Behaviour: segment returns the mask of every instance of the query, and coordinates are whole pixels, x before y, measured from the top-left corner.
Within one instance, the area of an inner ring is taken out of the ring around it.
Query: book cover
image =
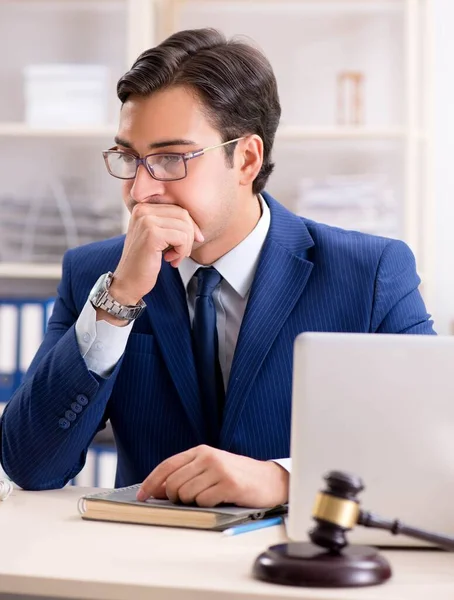
[[[213,508],[208,508],[191,505],[176,504],[168,500],[150,498],[144,502],[136,501],[136,495],[140,485],[136,485],[105,492],[83,496],[79,501],[78,509],[83,519],[154,525],[203,529],[220,531],[233,525],[264,517],[273,514],[282,514],[286,512],[286,507],[282,506],[266,508],[240,507],[232,505],[220,505]]]

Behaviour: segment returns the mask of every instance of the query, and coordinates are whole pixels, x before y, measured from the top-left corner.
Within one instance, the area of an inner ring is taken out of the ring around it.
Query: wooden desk
[[[383,586],[355,589],[331,590],[294,588],[263,583],[252,579],[251,568],[256,556],[270,545],[285,540],[284,528],[276,527],[228,538],[219,533],[83,521],[77,513],[77,500],[87,489],[69,487],[59,491],[39,492],[16,491],[4,502],[0,502],[0,595],[16,594],[45,597],[123,600],[157,599],[162,600],[264,600],[292,598],[339,600],[454,600],[454,554],[429,551],[389,551],[385,553],[392,564],[395,576]]]

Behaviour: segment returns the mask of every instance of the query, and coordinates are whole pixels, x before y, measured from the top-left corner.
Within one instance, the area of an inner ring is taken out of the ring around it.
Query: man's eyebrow
[[[193,146],[197,144],[194,141],[185,139],[174,139],[172,140],[164,140],[153,143],[149,145],[149,149],[156,149],[171,146]]]
[[[165,140],[159,141],[149,144],[149,149],[153,150],[171,146],[193,146],[197,144],[194,141],[185,139],[171,139],[169,140]],[[116,145],[122,146],[129,149],[134,150],[133,145],[127,141],[117,136],[116,136],[114,140]]]
[[[133,144],[131,144],[125,140],[124,140],[119,137],[117,135],[114,139],[116,145],[122,146],[133,150],[134,149],[132,145]]]

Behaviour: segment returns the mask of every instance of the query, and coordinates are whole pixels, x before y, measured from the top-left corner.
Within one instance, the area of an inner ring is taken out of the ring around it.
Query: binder
[[[0,302],[0,406],[8,400],[17,386],[18,373],[17,364],[19,329],[19,316],[18,307],[13,303],[8,303]]]
[[[23,299],[0,299],[0,418],[4,407],[19,386],[43,339],[53,308],[55,299]],[[115,446],[104,444],[95,443],[88,450],[85,466],[77,476],[69,484],[90,487],[114,487],[117,457]],[[0,464],[0,477],[4,474]]]
[[[27,370],[43,339],[54,302],[53,299],[36,300],[28,299],[0,299],[0,406],[8,401],[22,382],[23,377]]]
[[[80,472],[69,484],[73,486],[114,488],[117,462],[117,455],[115,447],[110,445],[94,443],[89,449],[87,453],[86,462],[83,468]]]

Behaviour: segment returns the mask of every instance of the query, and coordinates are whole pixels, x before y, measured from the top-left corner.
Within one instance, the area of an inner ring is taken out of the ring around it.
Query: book
[[[285,505],[269,508],[240,507],[231,505],[222,505],[212,508],[206,508],[193,505],[176,504],[166,499],[160,499],[150,498],[144,502],[136,501],[136,495],[140,484],[105,492],[87,495],[80,498],[78,506],[79,513],[83,519],[152,525],[201,529],[221,531],[233,525],[244,523],[268,516],[286,513]]]

